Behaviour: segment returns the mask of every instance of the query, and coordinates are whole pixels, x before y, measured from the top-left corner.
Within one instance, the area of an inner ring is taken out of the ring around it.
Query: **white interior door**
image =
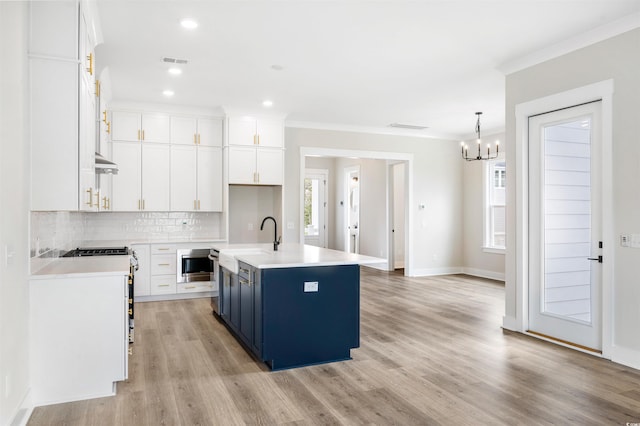
[[[529,118],[529,242],[529,331],[597,351],[602,349],[601,310],[602,245],[601,190],[602,185],[601,114],[601,102],[594,102]]]
[[[351,253],[359,253],[360,213],[360,166],[345,167],[345,188],[346,192],[345,197],[346,201],[345,218],[346,227],[345,242],[345,251]]]
[[[404,192],[405,184],[405,163],[400,163],[392,166],[393,179],[393,204],[392,208],[393,224],[392,230],[393,246],[393,269],[400,269],[404,268],[405,260],[404,248],[405,242],[405,196]]]
[[[305,244],[327,248],[327,228],[326,224],[327,212],[327,191],[328,171],[307,169],[304,181],[304,198],[303,202],[304,216],[304,232]]]

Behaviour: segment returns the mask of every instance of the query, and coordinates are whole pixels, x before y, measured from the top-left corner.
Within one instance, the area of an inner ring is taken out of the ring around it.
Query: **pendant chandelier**
[[[480,117],[482,114],[482,112],[476,112],[477,120],[475,130],[477,137],[477,156],[473,156],[469,157],[468,152],[469,146],[464,143],[466,142],[461,142],[461,152],[462,158],[468,161],[487,160],[491,160],[497,158],[499,153],[499,141],[496,141],[494,154],[491,153],[491,148],[490,144],[486,144],[487,151],[486,156],[483,156],[481,149],[480,122]]]

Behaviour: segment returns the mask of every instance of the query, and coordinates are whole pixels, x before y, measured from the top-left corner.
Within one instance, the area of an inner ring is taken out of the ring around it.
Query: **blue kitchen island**
[[[219,317],[240,342],[258,359],[264,362],[273,370],[283,369],[350,359],[350,350],[359,347],[360,333],[360,264],[380,263],[385,260],[298,244],[283,244],[277,252],[267,245],[254,246],[224,245],[214,246],[220,252],[219,307]]]

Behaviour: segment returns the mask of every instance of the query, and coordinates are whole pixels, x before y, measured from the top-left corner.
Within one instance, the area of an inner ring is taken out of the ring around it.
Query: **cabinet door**
[[[79,105],[79,210],[84,211],[97,211],[99,203],[99,195],[95,183],[95,159],[96,135],[95,98],[93,88],[85,78],[80,78]]]
[[[136,143],[113,142],[112,146],[113,156],[113,160],[118,166],[119,170],[118,174],[113,176],[112,183],[112,211],[135,211],[139,210],[139,202],[141,198],[141,145]]]
[[[140,141],[140,135],[141,125],[140,118],[140,114],[136,113],[119,111],[112,111],[112,123],[111,127],[112,135],[112,140],[117,141]]]
[[[143,144],[142,147],[142,209],[148,211],[168,211],[170,208],[170,149],[169,145]]]
[[[257,122],[257,127],[258,141],[260,146],[274,147],[283,148],[284,130],[284,126],[282,120],[260,119]]]
[[[55,61],[33,58],[29,62],[31,87],[30,94],[31,150],[31,209],[37,211],[74,210],[78,210],[78,147],[78,63]]]
[[[150,296],[150,254],[149,245],[133,245],[132,248],[135,252],[138,260],[138,269],[135,273],[134,278],[134,297],[143,296]]]
[[[222,279],[219,285],[219,297],[221,297],[220,310],[221,308],[220,316],[228,323],[230,320],[230,314],[231,306],[230,302],[231,282],[231,273],[223,268],[220,268],[221,270]]]
[[[283,151],[279,149],[257,148],[256,153],[256,167],[259,184],[268,185],[283,185]]]
[[[228,163],[229,167],[228,174],[229,184],[252,184],[256,183],[256,178],[255,174],[256,170],[256,149],[252,147],[245,147],[229,146],[228,151],[229,159]]]
[[[171,117],[170,125],[171,129],[171,144],[194,145],[196,144],[197,131],[196,128],[196,119],[188,117]]]
[[[204,119],[202,118],[197,120],[197,125],[198,141],[200,146],[209,146],[222,147],[222,138],[223,134],[222,121],[221,119]]]
[[[230,325],[238,331],[240,324],[240,290],[238,278],[238,274],[230,274],[229,309],[230,307],[229,315]]]
[[[197,209],[196,201],[197,197],[196,189],[197,149],[195,145],[189,146],[172,145],[171,148],[171,175],[170,200],[171,211],[192,211]]]
[[[250,347],[253,341],[253,289],[251,283],[247,278],[240,276],[239,279],[240,307],[240,326],[239,330],[241,336]]]
[[[256,134],[256,123],[255,119],[248,117],[229,117],[229,145],[254,145],[254,137]]]
[[[221,148],[199,146],[197,149],[197,188],[198,210],[203,211],[222,211],[222,152]]]
[[[171,275],[152,275],[150,281],[150,295],[176,294],[176,275],[175,274]]]
[[[170,117],[164,114],[148,113],[143,113],[141,118],[142,140],[147,142],[170,143]]]

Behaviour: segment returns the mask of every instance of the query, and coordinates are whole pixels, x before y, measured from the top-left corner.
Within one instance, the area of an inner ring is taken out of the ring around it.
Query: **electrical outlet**
[[[313,282],[304,282],[304,292],[318,292],[319,282],[315,281]]]
[[[287,229],[291,230],[295,229],[295,225],[294,222],[288,222],[287,225]]]
[[[623,247],[629,247],[630,245],[630,240],[629,235],[620,235],[620,245]]]
[[[254,227],[253,223],[248,223],[248,228],[247,226],[248,231],[253,231],[254,229]]]

